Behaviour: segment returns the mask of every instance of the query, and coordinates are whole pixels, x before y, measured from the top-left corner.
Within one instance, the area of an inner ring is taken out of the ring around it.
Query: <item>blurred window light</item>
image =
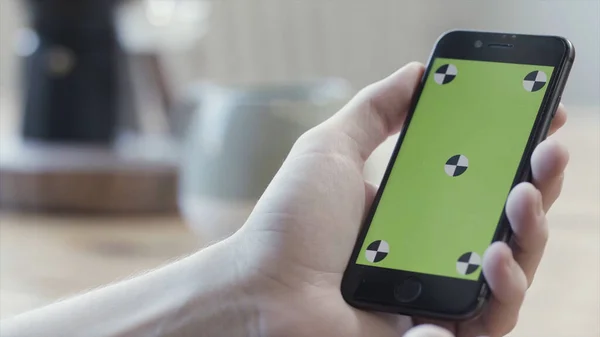
[[[203,0],[136,0],[122,3],[117,12],[116,26],[120,42],[129,52],[142,52],[164,50],[179,51],[189,49],[204,36],[208,28],[208,20],[212,2]]]

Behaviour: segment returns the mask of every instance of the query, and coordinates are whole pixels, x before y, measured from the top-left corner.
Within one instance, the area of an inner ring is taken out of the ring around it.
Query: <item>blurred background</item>
[[[299,135],[330,116],[357,90],[413,60],[425,62],[435,41],[444,31],[456,28],[563,35],[575,44],[578,55],[563,100],[570,112],[568,125],[556,135],[572,152],[563,195],[550,214],[551,237],[545,258],[522,312],[520,323],[511,336],[592,337],[600,335],[600,0],[508,0],[504,1],[382,0],[0,0],[0,317],[7,317],[157,266],[224,237],[238,229]],[[368,160],[364,178],[378,183],[397,137],[392,137]]]

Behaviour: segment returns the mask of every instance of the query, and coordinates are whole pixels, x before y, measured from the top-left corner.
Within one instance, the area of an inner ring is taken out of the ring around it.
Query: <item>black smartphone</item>
[[[493,241],[510,241],[511,231],[504,209],[508,193],[517,184],[530,179],[530,159],[534,149],[546,136],[559,104],[575,55],[573,44],[563,37],[468,31],[451,31],[440,37],[435,47],[377,194],[360,233],[343,278],[341,289],[344,298],[351,306],[371,310],[454,320],[471,318],[479,313],[490,294],[481,267],[483,254]]]

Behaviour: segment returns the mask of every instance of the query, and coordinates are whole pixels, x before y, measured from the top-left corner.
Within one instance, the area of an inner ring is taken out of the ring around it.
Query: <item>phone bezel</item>
[[[342,280],[341,290],[344,298],[348,303],[358,308],[402,314],[447,319],[467,319],[478,314],[489,295],[488,288],[483,274],[475,281],[360,265],[355,263],[394,163],[395,162],[427,78],[432,70],[433,61],[438,58],[461,59],[550,66],[555,68],[539,110],[511,188],[521,182],[530,180],[530,160],[534,147],[545,138],[559,103],[575,54],[574,48],[569,40],[561,37],[457,30],[445,33],[438,40],[430,56],[428,64],[415,94],[404,125],[373,203],[366,217]],[[418,299],[411,303],[402,303],[394,298],[394,289],[406,278],[417,278],[422,285],[423,291]],[[492,241],[509,241],[512,234],[505,212],[500,214],[496,232]],[[489,44],[498,44],[511,45],[506,48],[489,48]],[[474,42],[480,40],[484,46],[476,47]]]

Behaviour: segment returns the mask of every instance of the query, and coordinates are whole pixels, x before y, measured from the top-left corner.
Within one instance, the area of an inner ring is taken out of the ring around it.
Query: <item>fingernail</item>
[[[436,326],[430,325],[425,326],[419,326],[412,329],[407,332],[403,337],[450,337],[454,336],[447,330]]]

